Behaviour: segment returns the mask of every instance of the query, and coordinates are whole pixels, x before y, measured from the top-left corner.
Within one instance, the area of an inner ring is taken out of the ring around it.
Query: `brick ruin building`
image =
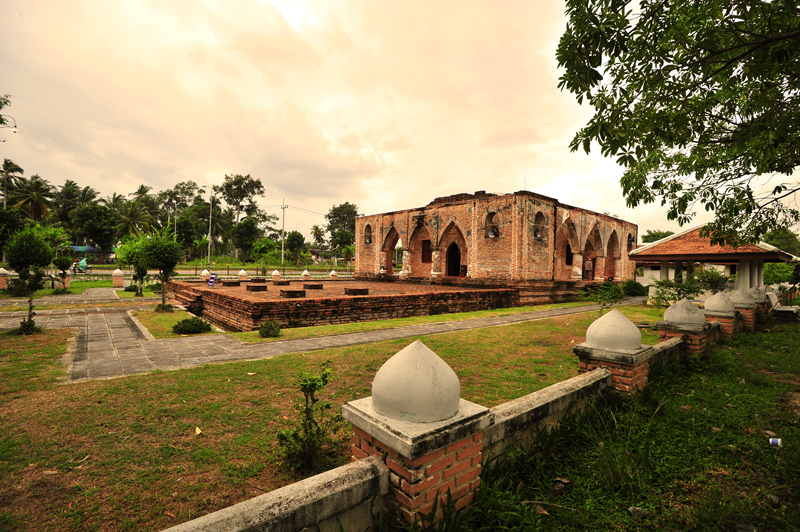
[[[551,292],[560,285],[563,293],[574,291],[577,284],[608,279],[622,281],[634,278],[635,263],[629,259],[628,252],[635,248],[639,232],[636,225],[611,216],[562,204],[558,200],[527,191],[498,195],[480,191],[437,198],[426,207],[360,217],[356,222],[355,276],[362,279],[405,279],[432,282],[460,283],[466,285],[539,285],[540,290]],[[403,243],[403,263],[393,264],[393,257],[398,241]]]

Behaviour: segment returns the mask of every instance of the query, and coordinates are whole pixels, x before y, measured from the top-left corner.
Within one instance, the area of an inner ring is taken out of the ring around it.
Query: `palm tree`
[[[135,192],[128,194],[135,200],[141,199],[150,195],[149,193],[152,189],[152,187],[141,184]]]
[[[123,203],[117,213],[120,219],[117,229],[120,238],[129,234],[136,236],[141,235],[142,230],[150,228],[155,221],[153,218],[139,202],[135,201]]]
[[[76,182],[68,179],[61,188],[53,196],[54,208],[51,214],[51,222],[56,222],[68,230],[72,230],[71,214],[77,206],[78,197],[80,193],[80,189]]]
[[[323,245],[325,232],[319,225],[313,225],[311,229],[311,234],[313,239],[317,245]]]
[[[33,174],[30,179],[19,178],[17,186],[12,194],[13,200],[18,202],[13,207],[18,210],[24,207],[28,211],[28,215],[32,220],[37,221],[49,215],[49,209],[53,208],[54,187],[46,180],[41,178],[38,174]]]
[[[2,176],[3,184],[4,187],[3,192],[4,199],[3,206],[4,211],[7,207],[8,187],[9,183],[14,185],[18,178],[24,174],[24,170],[14,162],[8,159],[4,159],[0,176]]]
[[[127,201],[122,195],[115,193],[111,195],[98,201],[103,204],[107,207],[113,210],[118,212],[120,209]]]

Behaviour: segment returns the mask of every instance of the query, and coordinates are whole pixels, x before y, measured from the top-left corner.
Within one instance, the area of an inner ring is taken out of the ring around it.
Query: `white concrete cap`
[[[745,292],[756,302],[763,302],[765,299],[766,292],[763,287],[759,288],[760,287],[753,287]]]
[[[247,274],[247,272],[243,269],[239,271],[238,275],[241,276],[246,276]]]
[[[117,269],[112,272],[112,276],[123,276],[123,272],[119,269]]]
[[[272,272],[272,276],[280,275],[280,272],[277,270],[275,270]]]
[[[668,307],[664,314],[664,321],[685,324],[704,325],[706,321],[705,315],[699,308],[686,298]]]
[[[372,393],[372,401],[375,411],[389,418],[410,422],[432,422],[447,419],[455,415],[458,411],[460,396],[460,383],[458,377],[448,364],[421,342],[417,340],[390,358],[378,371],[373,380]]]
[[[728,298],[735,304],[754,304],[756,300],[751,294],[749,290],[748,291],[742,290],[737,290],[727,294]]]
[[[9,274],[9,272],[4,268],[0,268],[0,276],[8,276]]]
[[[705,302],[704,307],[706,311],[719,312],[734,312],[735,306],[728,296],[721,292],[712,296],[707,300]]]
[[[586,335],[586,342],[589,346],[593,347],[616,350],[635,350],[641,348],[641,333],[637,327],[625,316],[618,309],[614,309],[591,324],[587,330]]]
[[[201,276],[210,276],[209,270],[205,269],[201,272]]]
[[[336,276],[338,275],[336,271],[335,270],[331,270],[330,275],[331,276]]]
[[[310,275],[308,271],[309,270],[304,270],[302,273],[303,277],[304,276]]]
[[[777,289],[775,287],[778,285],[768,285],[766,286],[765,287],[765,293],[775,293]]]

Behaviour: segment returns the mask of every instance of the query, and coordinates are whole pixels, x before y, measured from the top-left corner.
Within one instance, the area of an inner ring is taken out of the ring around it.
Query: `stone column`
[[[434,250],[432,253],[432,263],[431,278],[438,278],[442,277],[441,258],[441,252],[438,250]]]
[[[683,283],[683,268],[684,260],[675,260],[675,266],[674,281],[677,283]]]
[[[201,281],[206,282],[210,279],[210,272],[206,269],[204,269],[201,273],[200,275]]]
[[[663,260],[661,261],[660,262],[660,279],[661,281],[668,280],[669,278],[669,261]]]
[[[123,279],[124,281],[123,272],[119,269],[115,269],[112,273],[112,284],[113,288],[123,288]]]
[[[402,279],[409,279],[412,275],[411,269],[411,265],[410,252],[403,250],[403,256],[402,269],[399,276]]]
[[[239,271],[238,276],[238,277],[240,281],[245,281],[248,279],[247,272],[243,269]]]
[[[272,280],[275,281],[280,281],[281,275],[279,271],[278,270],[274,270],[271,275],[272,275]]]
[[[579,357],[578,372],[582,374],[598,368],[606,368],[612,375],[612,388],[622,394],[636,394],[646,386],[649,370],[649,360],[654,354],[652,346],[641,345],[641,333],[637,327],[616,308],[591,324],[586,333],[586,342],[576,345],[573,349],[574,354]]]
[[[449,491],[457,509],[462,509],[471,502],[480,482],[484,430],[492,423],[489,409],[460,398],[460,382],[452,369],[421,342],[416,341],[389,359],[380,369],[373,380],[372,397],[349,402],[342,407],[342,415],[353,424],[354,435],[351,441],[352,461],[372,455],[380,456],[388,466],[393,490],[382,500],[386,509],[397,512],[406,522],[412,523],[420,519],[420,514],[431,512],[435,501],[439,498],[438,508]]]
[[[757,269],[757,282],[756,286],[760,287],[764,285],[763,279],[764,271],[764,259],[757,259],[756,263]]]
[[[338,277],[338,275],[336,271],[332,269],[329,275],[331,281],[336,281]]]
[[[8,286],[9,272],[4,268],[0,268],[0,289],[5,290],[9,287]]]
[[[737,288],[740,290],[747,290],[751,287],[750,284],[749,260],[743,259],[739,261],[739,269],[737,272],[738,284]]]
[[[571,277],[574,280],[582,280],[583,254],[579,253],[574,253],[572,266]]]
[[[757,309],[756,301],[749,291],[737,290],[727,294],[729,299],[733,302],[735,310],[741,314],[742,318],[743,328],[751,330],[755,329]]]
[[[758,260],[752,259],[749,262],[750,284],[749,288],[757,287],[761,284],[759,281]]]
[[[733,334],[742,329],[742,317],[735,309],[734,304],[724,293],[720,292],[706,300],[704,312],[707,322],[719,322],[721,327],[721,337],[727,339],[732,338]]]
[[[659,343],[675,338],[681,338],[684,342],[684,353],[688,355],[704,356],[708,344],[717,340],[719,335],[720,327],[718,323],[707,323],[704,313],[688,299],[684,298],[677,303],[670,306],[665,312],[663,320],[659,321],[656,325],[659,330]]]

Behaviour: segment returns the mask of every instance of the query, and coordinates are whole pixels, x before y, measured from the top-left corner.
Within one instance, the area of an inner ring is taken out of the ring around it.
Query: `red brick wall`
[[[755,330],[756,316],[756,309],[742,308],[736,308],[741,314],[742,318],[742,324],[744,328],[751,330]]]
[[[442,265],[436,270],[444,272],[447,246],[457,239],[470,278],[505,282],[527,280],[569,280],[572,268],[565,266],[564,252],[568,240],[574,254],[580,254],[588,244],[597,260],[595,279],[603,278],[607,254],[613,254],[615,278],[621,280],[633,278],[635,263],[629,259],[627,252],[627,236],[636,238],[638,229],[635,225],[613,217],[561,204],[555,199],[524,191],[500,196],[488,194],[463,194],[445,198],[438,198],[428,206],[411,210],[361,217],[356,221],[356,275],[365,278],[377,276],[382,264],[388,268],[386,254],[390,252],[392,231],[396,231],[407,250],[411,253],[411,276],[421,278],[430,277],[431,263],[420,263],[421,245],[417,245],[416,233],[426,230],[435,250],[440,252]],[[488,237],[489,219],[500,233],[496,238]],[[372,244],[365,243],[364,231],[368,224],[372,230]],[[562,238],[557,245],[556,234],[567,234],[571,240]]]
[[[479,432],[414,460],[402,456],[384,444],[354,426],[351,441],[351,460],[355,461],[371,455],[382,456],[390,470],[390,478],[393,488],[392,492],[384,497],[384,506],[389,511],[396,511],[409,523],[414,523],[420,513],[430,514],[435,500],[440,497],[439,507],[446,498],[448,489],[457,509],[465,508],[473,499],[475,489],[479,488],[484,432]]]
[[[701,354],[706,351],[708,344],[708,340],[706,335],[701,333],[689,333],[664,329],[659,329],[659,342],[663,342],[672,338],[684,338],[685,352],[692,355],[697,354]]]

